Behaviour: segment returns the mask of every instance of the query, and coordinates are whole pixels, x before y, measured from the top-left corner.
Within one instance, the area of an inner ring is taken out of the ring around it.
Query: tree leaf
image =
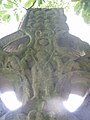
[[[0,6],[2,4],[2,0],[0,0]]]
[[[7,11],[8,10],[0,10],[0,14],[1,16],[5,14]]]
[[[14,14],[16,18],[17,21],[19,21],[19,17],[18,13],[15,12]]]
[[[29,0],[25,3],[24,7],[27,8],[29,8],[31,5],[32,1],[30,0]]]
[[[9,1],[8,0],[8,5],[12,7],[13,7],[13,3]]]
[[[82,12],[82,17],[83,17],[85,22],[88,24],[90,24],[90,16],[88,11],[83,9]]]
[[[80,1],[78,2],[77,3],[74,8],[75,11],[78,15],[80,13],[81,7]]]
[[[38,6],[40,6],[42,4],[42,0],[38,0]]]
[[[7,4],[3,4],[5,8],[9,9],[13,8],[13,3],[8,1]]]
[[[17,21],[19,21],[19,15],[17,13],[16,16]]]
[[[22,1],[23,0],[19,0],[20,4]]]
[[[4,21],[5,21],[9,22],[11,18],[10,14],[5,14],[2,19]]]

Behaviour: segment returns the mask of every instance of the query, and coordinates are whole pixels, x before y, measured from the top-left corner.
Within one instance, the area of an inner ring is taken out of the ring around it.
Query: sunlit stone
[[[51,98],[47,99],[46,103],[44,105],[44,112],[45,110],[47,114],[50,114],[50,116],[53,116],[57,114],[60,115],[58,114],[63,114],[64,110],[61,98],[59,97],[53,97],[55,98]]]
[[[72,112],[76,111],[81,105],[83,102],[85,97],[82,97],[78,95],[72,94],[70,94],[68,100],[63,102],[64,107],[69,111]]]
[[[19,101],[17,99],[16,95],[14,91],[9,91],[8,92],[4,92],[4,93],[0,95],[2,96],[0,96],[2,101],[7,108],[12,111],[17,109],[21,107],[22,105],[23,104]]]

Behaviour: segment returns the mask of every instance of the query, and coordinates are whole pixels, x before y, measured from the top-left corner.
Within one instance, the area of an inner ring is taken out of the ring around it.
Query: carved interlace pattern
[[[9,74],[13,80],[12,82],[16,93],[17,93],[18,98],[22,101],[25,106],[21,108],[19,112],[17,113],[16,111],[15,115],[11,115],[11,113],[9,113],[5,116],[5,120],[47,120],[57,120],[61,119],[66,120],[78,120],[75,117],[66,112],[65,112],[59,116],[54,116],[57,114],[52,111],[46,109],[47,103],[46,101],[50,98],[55,97],[60,97],[61,101],[67,99],[69,94],[71,93],[72,87],[77,86],[74,91],[78,92],[79,89],[84,90],[85,93],[89,87],[90,83],[90,74],[89,76],[90,68],[90,55],[89,57],[90,50],[90,46],[86,43],[83,42],[78,38],[74,36],[69,34],[68,31],[69,29],[67,24],[66,23],[66,17],[65,17],[63,9],[44,9],[38,8],[36,9],[29,9],[26,15],[24,20],[21,24],[19,30],[11,35],[1,39],[0,62],[1,70],[1,74],[3,80],[3,75],[5,75]],[[84,86],[86,87],[80,87],[82,86],[80,85]],[[78,82],[80,83],[78,86]],[[17,77],[14,76],[16,75]]]

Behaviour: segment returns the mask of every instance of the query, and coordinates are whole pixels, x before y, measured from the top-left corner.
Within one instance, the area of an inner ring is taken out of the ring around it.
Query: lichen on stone
[[[20,26],[18,31],[14,34],[12,34],[4,38],[2,38],[0,44],[1,44],[0,57],[0,70],[4,72],[5,69],[5,71],[14,72],[15,76],[19,75],[19,80],[13,79],[14,86],[18,97],[23,101],[24,105],[29,101],[34,101],[36,102],[32,104],[35,104],[34,108],[31,107],[25,118],[26,120],[28,119],[33,120],[46,120],[55,120],[62,119],[66,120],[67,118],[67,112],[63,113],[64,118],[60,115],[58,119],[55,115],[55,117],[50,117],[50,114],[49,117],[47,113],[45,116],[43,112],[43,108],[42,104],[46,102],[49,98],[55,97],[59,97],[63,100],[67,99],[68,96],[71,92],[72,86],[76,84],[73,77],[75,74],[80,81],[81,85],[85,82],[84,80],[86,80],[85,87],[88,89],[89,88],[88,83],[90,86],[89,77],[90,67],[90,57],[88,56],[90,52],[90,46],[86,43],[83,42],[78,38],[74,36],[69,34],[69,29],[67,24],[66,23],[66,17],[65,17],[63,9],[57,9],[59,8],[53,9],[45,9],[37,8],[35,9],[30,9],[25,16],[24,20]],[[84,76],[83,82],[80,79],[80,74],[82,77],[85,72],[88,74]],[[19,120],[23,120],[23,117],[18,117],[21,119]],[[18,36],[15,38],[16,34]],[[80,88],[83,89],[84,87]],[[18,85],[20,84],[21,86]]]

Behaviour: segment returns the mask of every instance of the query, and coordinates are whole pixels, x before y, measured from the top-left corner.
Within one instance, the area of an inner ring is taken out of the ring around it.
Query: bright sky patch
[[[81,97],[81,96],[73,94],[70,94],[68,100],[63,102],[64,107],[70,112],[74,112],[80,107],[83,102],[85,97]]]
[[[22,105],[23,104],[19,101],[18,100],[14,91],[10,91],[6,92],[5,91],[2,95],[1,93],[1,97],[0,95],[2,101],[7,108],[12,111],[17,109],[21,107]]]

